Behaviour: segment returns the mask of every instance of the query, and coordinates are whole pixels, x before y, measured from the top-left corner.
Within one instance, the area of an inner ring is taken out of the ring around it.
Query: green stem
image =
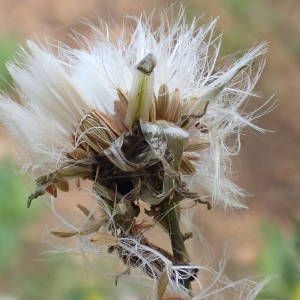
[[[161,203],[163,212],[166,216],[165,218],[168,224],[168,233],[170,238],[173,254],[177,262],[187,264],[189,261],[189,257],[184,243],[184,239],[183,235],[180,230],[179,221],[179,215],[177,210],[176,203],[172,202],[168,199],[166,199]],[[184,286],[191,291],[191,285],[190,281],[185,281]]]

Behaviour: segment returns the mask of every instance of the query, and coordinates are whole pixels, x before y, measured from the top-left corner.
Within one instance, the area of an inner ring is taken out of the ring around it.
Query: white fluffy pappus
[[[191,188],[196,186],[212,196],[214,201],[225,206],[244,206],[238,201],[243,192],[231,180],[230,157],[238,153],[239,149],[240,132],[243,127],[249,126],[257,130],[262,130],[251,122],[257,117],[254,113],[245,114],[243,108],[249,96],[254,96],[252,90],[260,75],[265,61],[259,62],[255,72],[252,66],[254,60],[266,53],[266,44],[262,44],[252,49],[229,66],[222,68],[217,64],[221,40],[220,36],[215,37],[214,32],[216,19],[207,25],[198,26],[199,20],[195,19],[191,24],[186,23],[183,10],[172,25],[164,14],[161,19],[161,24],[157,29],[153,29],[151,21],[144,17],[131,19],[136,27],[132,30],[125,26],[119,38],[115,39],[106,24],[102,24],[102,29],[93,26],[93,39],[82,38],[80,42],[84,48],[78,50],[61,46],[57,48],[50,45],[42,46],[28,40],[26,49],[21,49],[18,61],[9,63],[8,67],[23,105],[18,104],[5,95],[1,96],[0,107],[1,120],[14,137],[24,158],[25,170],[29,170],[35,177],[55,169],[64,158],[64,154],[73,149],[72,136],[80,121],[86,113],[94,109],[110,114],[114,114],[114,103],[117,98],[117,89],[130,93],[134,78],[134,67],[147,53],[151,53],[158,59],[154,74],[154,87],[153,93],[157,96],[160,85],[166,85],[171,93],[179,88],[182,101],[197,100],[189,105],[189,112],[201,112],[205,102],[209,101],[207,113],[202,117],[209,134],[204,134],[194,129],[189,130],[190,136],[199,136],[211,146],[201,152],[201,159],[197,164],[197,172],[188,181],[194,183]]]

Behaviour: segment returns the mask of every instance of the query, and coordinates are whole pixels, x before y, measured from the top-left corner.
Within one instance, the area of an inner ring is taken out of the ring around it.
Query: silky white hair
[[[253,112],[247,113],[243,109],[249,97],[257,96],[252,91],[263,69],[264,59],[260,60],[255,69],[252,67],[254,60],[266,53],[266,43],[256,46],[230,65],[223,67],[217,64],[221,42],[221,36],[215,36],[216,19],[205,25],[199,26],[199,20],[195,18],[190,24],[186,22],[182,8],[173,24],[163,12],[160,26],[155,30],[151,24],[151,17],[128,18],[134,26],[124,26],[119,38],[115,38],[107,24],[101,23],[99,27],[91,26],[92,38],[80,37],[78,43],[83,47],[78,50],[60,44],[56,47],[49,45],[44,46],[28,40],[26,48],[20,48],[18,60],[8,64],[8,69],[15,83],[16,89],[24,105],[18,104],[5,95],[1,95],[0,108],[0,118],[16,140],[21,154],[24,160],[24,170],[29,171],[35,177],[53,170],[59,166],[65,158],[64,154],[72,150],[72,135],[85,113],[94,109],[113,114],[118,88],[128,94],[134,81],[133,71],[135,64],[150,52],[157,58],[157,65],[154,71],[154,95],[162,84],[167,85],[170,93],[179,88],[183,101],[193,98],[198,100],[189,108],[193,112],[200,112],[207,100],[209,105],[206,113],[202,119],[208,129],[208,134],[195,130],[188,130],[191,137],[195,136],[209,143],[210,147],[202,151],[200,160],[197,167],[197,173],[188,178],[189,188],[198,192],[200,187],[205,194],[211,195],[214,204],[220,204],[226,207],[243,207],[239,200],[244,192],[231,181],[231,156],[238,154],[240,147],[240,132],[246,125],[261,132],[264,130],[251,122],[273,108],[266,102]]]

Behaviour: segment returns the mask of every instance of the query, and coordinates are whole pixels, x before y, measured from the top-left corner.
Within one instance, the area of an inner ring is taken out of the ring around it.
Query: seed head
[[[8,64],[8,68],[13,79],[22,104],[16,103],[7,96],[1,96],[0,109],[0,118],[17,141],[24,163],[24,169],[35,178],[36,188],[28,199],[28,207],[32,200],[46,193],[54,197],[69,190],[68,181],[73,178],[91,181],[94,196],[103,216],[97,217],[90,209],[79,204],[78,208],[87,218],[83,227],[77,228],[71,225],[72,231],[53,231],[52,234],[61,238],[76,237],[80,240],[85,239],[86,243],[101,248],[105,247],[119,257],[129,269],[139,268],[149,277],[159,282],[159,293],[169,285],[174,290],[186,294],[190,288],[190,282],[197,279],[202,267],[191,265],[184,243],[191,233],[182,233],[180,227],[180,208],[186,201],[205,204],[209,208],[215,205],[238,207],[244,206],[238,201],[243,192],[231,181],[230,166],[230,157],[238,152],[240,147],[240,132],[246,126],[262,130],[251,122],[262,114],[263,105],[252,113],[245,114],[244,106],[249,96],[254,96],[252,90],[260,75],[264,64],[263,59],[254,66],[254,62],[266,52],[266,44],[258,45],[229,65],[222,68],[218,62],[221,37],[212,38],[216,21],[198,28],[198,19],[187,25],[182,9],[173,25],[164,15],[160,28],[154,30],[149,19],[145,17],[136,20],[133,32],[125,26],[119,40],[113,42],[106,24],[104,30],[92,27],[96,38],[86,42],[87,47],[79,50],[60,46],[56,49],[28,41],[26,48],[20,50],[20,60]],[[171,254],[147,239],[145,232],[158,224],[169,234],[172,248]],[[143,211],[149,217],[147,222],[142,216]]]

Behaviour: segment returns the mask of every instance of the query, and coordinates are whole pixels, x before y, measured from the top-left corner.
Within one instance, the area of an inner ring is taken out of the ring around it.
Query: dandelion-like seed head
[[[243,192],[231,181],[230,166],[230,157],[239,151],[241,129],[246,126],[262,130],[251,122],[263,113],[265,104],[254,112],[244,113],[244,107],[249,96],[255,96],[252,91],[260,75],[264,64],[263,59],[254,66],[254,61],[266,52],[265,43],[255,47],[231,64],[221,67],[218,61],[221,38],[214,34],[216,21],[200,27],[196,18],[191,24],[187,24],[182,10],[172,25],[166,16],[162,15],[160,28],[153,29],[151,21],[145,17],[133,20],[135,27],[132,31],[125,26],[118,40],[114,40],[107,26],[103,24],[103,30],[93,27],[95,40],[82,39],[80,50],[64,47],[42,46],[30,40],[21,52],[21,60],[7,64],[22,105],[3,95],[0,103],[1,119],[15,138],[24,159],[24,169],[35,177],[36,189],[28,198],[28,207],[32,200],[46,193],[57,198],[58,190],[69,191],[69,179],[77,178],[93,182],[93,192],[104,215],[99,220],[84,205],[77,206],[88,219],[86,227],[69,232],[51,232],[58,237],[89,236],[91,243],[105,247],[118,255],[129,268],[139,268],[148,276],[160,282],[164,279],[183,293],[190,289],[190,282],[196,279],[200,267],[192,266],[184,245],[185,240],[191,237],[190,233],[182,234],[179,224],[181,204],[187,200],[211,206],[239,207],[244,206],[238,201]],[[171,237],[172,254],[149,241],[143,234],[158,223]],[[151,221],[140,221],[141,211],[145,212]]]

